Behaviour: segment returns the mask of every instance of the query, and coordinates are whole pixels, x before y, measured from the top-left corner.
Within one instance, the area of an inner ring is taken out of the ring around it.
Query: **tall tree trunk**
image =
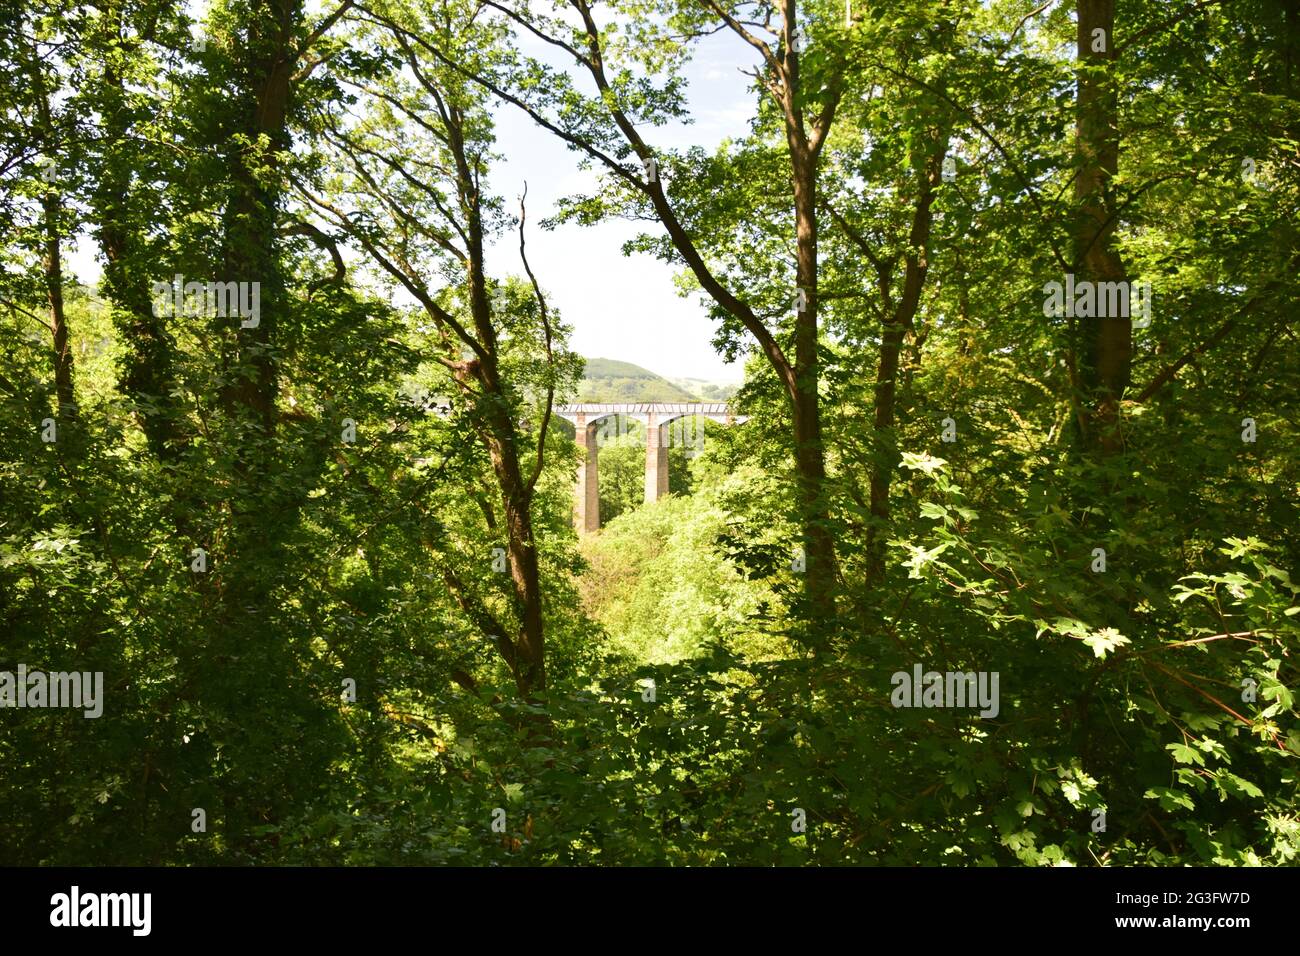
[[[874,520],[868,532],[868,579],[878,581],[884,573],[884,538],[890,514],[889,494],[900,458],[894,433],[901,352],[906,335],[912,329],[929,266],[928,246],[933,216],[932,209],[934,194],[942,170],[943,148],[949,134],[945,128],[933,132],[931,151],[921,165],[918,177],[918,197],[914,208],[907,249],[902,293],[883,324],[881,348],[874,391],[874,430],[877,446],[877,457],[870,476],[870,512]],[[891,303],[888,276],[881,275],[883,299]]]
[[[219,396],[224,413],[239,423],[234,480],[247,492],[230,500],[232,523],[228,545],[233,561],[224,582],[223,599],[227,614],[236,620],[249,609],[263,606],[274,584],[268,569],[275,566],[276,528],[297,503],[292,490],[270,481],[267,473],[274,467],[277,375],[270,347],[286,299],[277,242],[277,218],[282,195],[282,176],[276,154],[288,148],[292,69],[296,60],[294,34],[301,17],[301,0],[255,0],[248,12],[241,60],[232,71],[241,80],[232,128],[225,133],[237,145],[230,153],[228,198],[224,214],[225,229],[216,266],[219,282],[259,284],[259,313],[256,324],[246,328],[239,314],[210,318],[219,341],[235,343],[225,355],[227,383]]]
[[[137,401],[143,396],[156,411],[140,415],[140,422],[152,453],[162,460],[175,460],[186,438],[172,394],[175,387],[175,347],[162,318],[155,314],[151,281],[158,269],[144,251],[132,213],[138,202],[132,193],[133,146],[127,141],[133,124],[119,60],[136,54],[140,43],[124,31],[125,1],[111,0],[101,8],[102,48],[104,52],[101,111],[104,144],[98,184],[91,199],[98,224],[97,238],[105,260],[103,287],[113,307],[113,320],[130,352],[124,357],[120,386],[126,397]]]
[[[270,352],[274,331],[284,303],[284,287],[276,250],[277,218],[282,186],[275,154],[290,147],[287,126],[295,64],[294,31],[301,18],[301,0],[262,0],[254,5],[248,20],[248,54],[243,112],[237,133],[247,138],[233,164],[230,197],[225,213],[226,224],[221,265],[224,281],[260,283],[260,313],[256,326],[237,328],[236,364],[251,366],[251,374],[236,374],[224,397],[230,410],[252,415],[268,436],[275,428],[276,371]],[[263,139],[269,147],[264,151],[252,146]]]
[[[546,688],[545,647],[540,574],[531,513],[531,494],[522,476],[510,412],[499,392],[489,393],[489,400],[501,408],[501,414],[495,414],[489,446],[493,467],[501,492],[504,509],[508,557],[516,606],[520,623],[513,668],[517,689],[526,698]],[[485,384],[497,378],[494,359],[490,364],[493,368],[484,377]]]
[[[276,233],[284,178],[276,155],[289,147],[288,125],[295,32],[301,17],[301,0],[253,0],[238,16],[229,74],[236,87],[230,121],[215,149],[227,158],[227,200],[222,211],[224,230],[209,281],[259,284],[259,313],[256,326],[244,327],[237,307],[210,319],[213,338],[222,343],[225,383],[217,397],[234,458],[229,479],[234,488],[225,497],[230,517],[220,553],[213,556],[220,578],[204,585],[216,587],[219,618],[213,622],[207,653],[229,663],[217,673],[203,673],[199,682],[202,698],[238,740],[227,743],[232,765],[267,760],[269,742],[284,732],[272,715],[280,710],[258,711],[237,722],[228,701],[243,688],[281,684],[301,709],[315,706],[305,683],[298,682],[293,650],[264,643],[277,634],[274,597],[283,566],[282,554],[299,502],[299,489],[275,478],[287,456],[279,456],[275,440],[277,375],[271,349],[286,300]],[[282,797],[268,777],[251,782],[233,774],[221,780],[225,826],[233,843],[251,853],[254,823],[277,817]]]
[[[868,578],[872,581],[879,581],[884,571],[885,562],[884,531],[890,515],[889,494],[899,458],[894,434],[897,381],[901,351],[906,329],[896,314],[888,318],[884,324],[874,392],[874,413],[873,426],[878,460],[871,469],[869,510],[874,522],[868,531]]]
[[[817,158],[794,129],[788,129],[796,228],[796,283],[803,294],[802,309],[795,314],[795,354],[793,387],[788,390],[792,408],[799,505],[806,565],[804,586],[811,616],[815,624],[828,622],[834,615],[833,599],[837,569],[834,539],[829,526],[829,504],[826,494],[826,471],[820,419],[819,378],[818,224],[816,210]]]
[[[483,351],[476,368],[487,406],[487,442],[504,509],[508,557],[519,624],[512,669],[520,695],[526,698],[546,688],[545,649],[541,580],[531,514],[532,492],[520,465],[517,429],[506,387],[499,373],[499,346],[487,293],[481,195],[478,171],[471,166],[464,139],[463,114],[454,107],[448,114],[448,141],[456,160],[461,203],[466,219],[468,246],[468,277],[476,338]]]
[[[60,420],[69,421],[77,417],[74,382],[74,365],[64,304],[61,241],[64,213],[61,192],[48,182],[41,196],[42,269],[50,315],[56,395]],[[49,92],[38,51],[33,40],[29,52],[28,70],[36,107],[38,127],[36,131],[48,162],[52,161],[60,146],[50,106]]]
[[[1080,278],[1094,282],[1118,282],[1126,280],[1125,266],[1114,247],[1115,203],[1109,188],[1118,169],[1119,139],[1117,122],[1118,102],[1113,70],[1117,59],[1114,32],[1114,0],[1077,0],[1078,67],[1075,198],[1077,203],[1074,262]],[[1123,449],[1120,416],[1122,395],[1130,382],[1132,343],[1131,319],[1126,315],[1080,319],[1083,343],[1080,380],[1086,410],[1084,445],[1105,456]]]
[[[62,205],[58,194],[48,192],[42,200],[44,240],[43,268],[49,306],[53,343],[55,382],[60,419],[73,421],[77,416],[74,386],[74,362],[69,340],[69,332],[63,300],[63,277],[60,244],[60,234],[62,215]]]

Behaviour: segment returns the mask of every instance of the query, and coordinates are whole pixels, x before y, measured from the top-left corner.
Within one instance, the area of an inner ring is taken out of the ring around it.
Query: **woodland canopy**
[[[0,858],[9,864],[1288,865],[1299,855],[1300,377],[1295,320],[1300,278],[1300,12],[1279,0],[217,0],[18,0],[0,18],[0,671],[103,675],[100,718],[66,707],[0,707]],[[673,456],[671,495],[642,504],[643,433],[607,449],[602,530],[574,530],[575,433],[555,408],[580,399],[583,367],[553,281],[527,254],[553,229],[619,220],[640,229],[625,251],[671,265],[722,356],[745,358],[745,381],[730,402],[746,423],[705,427],[702,453]],[[688,65],[722,37],[751,62],[744,135],[670,148],[661,133],[693,119]],[[496,132],[503,116],[522,117],[565,148],[594,185],[546,210],[491,175],[506,158]],[[1143,311],[1048,308],[1067,283],[1149,290]],[[939,686],[969,693],[966,706],[895,706],[893,677]],[[517,248],[517,269],[490,268],[487,249]],[[75,250],[90,250],[99,274],[77,275]]]

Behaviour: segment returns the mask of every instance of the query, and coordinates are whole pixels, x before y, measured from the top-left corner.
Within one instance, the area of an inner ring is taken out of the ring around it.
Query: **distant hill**
[[[579,401],[619,403],[628,402],[690,402],[698,400],[696,396],[663,377],[632,363],[602,358],[587,358],[585,373],[579,389]]]
[[[698,397],[701,401],[712,402],[726,401],[732,398],[740,388],[739,383],[725,382],[717,382],[704,379],[692,378],[675,378],[670,380],[673,384]]]

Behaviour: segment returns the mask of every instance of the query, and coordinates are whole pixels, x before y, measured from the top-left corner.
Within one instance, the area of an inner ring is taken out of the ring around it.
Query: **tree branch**
[[[526,201],[527,185],[525,182],[523,195],[520,197],[519,248],[524,267],[532,285],[539,306],[544,332],[548,369],[553,372],[554,366],[552,343],[552,333],[547,305],[543,293],[526,257],[525,240]],[[547,397],[538,440],[537,457],[533,471],[526,483],[526,494],[531,495],[543,469],[545,444],[553,408],[554,392],[554,381],[548,377]]]

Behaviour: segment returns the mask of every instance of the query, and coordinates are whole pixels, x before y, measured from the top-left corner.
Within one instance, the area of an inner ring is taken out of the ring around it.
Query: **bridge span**
[[[583,403],[556,406],[554,414],[575,424],[575,441],[584,452],[579,468],[575,502],[575,524],[579,531],[599,530],[598,454],[600,445],[617,432],[611,426],[618,417],[644,422],[646,437],[645,502],[654,502],[669,491],[669,468],[668,449],[678,435],[685,441],[685,428],[673,428],[673,423],[689,417],[705,418],[730,425],[746,422],[749,416],[734,415],[727,403],[696,402],[692,403]],[[690,443],[699,448],[703,441],[703,428],[693,428]]]

